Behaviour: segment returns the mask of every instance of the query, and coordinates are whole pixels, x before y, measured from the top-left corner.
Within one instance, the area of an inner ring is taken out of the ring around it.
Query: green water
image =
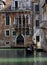
[[[47,53],[45,52],[46,53],[42,52],[36,52],[32,54],[29,54],[27,57],[26,54],[27,56],[26,51],[25,49],[0,49],[0,65],[47,65]]]

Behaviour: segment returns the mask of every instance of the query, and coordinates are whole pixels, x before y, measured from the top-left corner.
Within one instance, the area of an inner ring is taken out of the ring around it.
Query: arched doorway
[[[24,39],[22,35],[20,34],[17,38],[16,43],[17,41],[17,45],[24,45]]]

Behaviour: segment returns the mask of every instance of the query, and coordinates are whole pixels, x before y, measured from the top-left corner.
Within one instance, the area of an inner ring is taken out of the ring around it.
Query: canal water
[[[0,49],[0,65],[47,65],[47,53],[45,52],[38,52],[34,51],[34,53],[28,54],[26,54],[26,50],[24,49]]]

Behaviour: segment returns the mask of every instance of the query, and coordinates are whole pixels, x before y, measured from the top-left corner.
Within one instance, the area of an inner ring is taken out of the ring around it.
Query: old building
[[[40,0],[41,6],[41,21],[40,25],[41,31],[41,38],[42,48],[47,51],[47,0],[41,0],[43,1]],[[43,4],[42,5],[42,3],[43,3]]]
[[[15,46],[19,47],[23,47],[30,46],[32,43],[32,30],[33,32],[32,27],[33,29],[32,21],[33,23],[32,16],[32,11],[33,13],[32,9],[33,5],[32,6],[33,0],[6,0],[5,3],[4,7],[1,11],[0,9],[0,46],[9,47],[17,47]]]
[[[33,9],[33,14],[34,12],[33,17],[33,23],[34,21],[33,26],[33,32],[34,30],[33,35],[33,40],[34,42],[37,46],[37,48],[41,48],[41,41],[40,28],[40,0],[34,0],[33,6],[34,4]]]

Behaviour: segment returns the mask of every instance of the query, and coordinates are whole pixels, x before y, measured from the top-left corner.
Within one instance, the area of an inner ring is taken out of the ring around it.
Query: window
[[[15,28],[18,27],[18,16],[15,16],[14,19],[14,26]]]
[[[16,31],[13,31],[13,36],[16,36]]]
[[[15,8],[18,8],[18,1],[15,1]]]
[[[9,14],[6,14],[6,25],[9,25],[10,23],[10,21]]]
[[[25,0],[28,2],[30,0]]]
[[[25,16],[23,14],[23,28],[25,28]]]
[[[23,14],[23,35],[25,35],[25,16]]]
[[[21,28],[21,16],[19,16],[19,28]]]
[[[21,22],[21,15],[19,15],[19,30],[21,34],[22,25]]]
[[[39,20],[36,20],[36,27],[39,28]]]
[[[36,42],[39,42],[39,36],[36,36]]]
[[[9,44],[9,41],[7,41],[6,44]]]
[[[26,31],[26,35],[29,35],[29,28],[27,28]]]
[[[10,35],[10,31],[8,30],[5,31],[5,36],[9,36]]]
[[[28,28],[28,14],[26,17],[26,22]]]
[[[30,1],[28,0],[26,0],[26,9],[29,9],[30,7]]]
[[[39,4],[37,5],[35,5],[35,11],[39,11]]]

